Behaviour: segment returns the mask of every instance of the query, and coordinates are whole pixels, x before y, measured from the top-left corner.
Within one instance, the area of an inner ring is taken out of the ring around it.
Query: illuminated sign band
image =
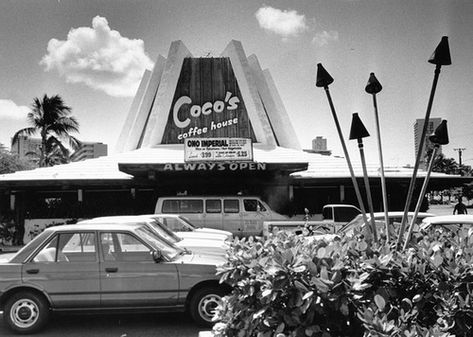
[[[185,162],[219,161],[253,161],[253,152],[251,139],[245,138],[191,138],[185,140],[184,145],[185,143]]]
[[[205,163],[172,163],[164,164],[164,166],[161,170],[165,172],[188,171],[267,171],[267,163],[243,162],[219,163],[215,163],[207,162]]]

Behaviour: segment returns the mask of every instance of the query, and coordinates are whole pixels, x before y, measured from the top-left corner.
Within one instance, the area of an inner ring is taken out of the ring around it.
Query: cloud
[[[64,77],[68,83],[83,83],[92,88],[101,90],[111,96],[122,97],[133,96],[135,93],[145,69],[153,67],[153,63],[144,51],[144,42],[139,39],[131,39],[121,36],[120,32],[110,29],[107,19],[97,15],[92,21],[92,27],[86,27],[72,28],[69,32],[65,41],[52,38],[48,43],[47,52],[39,63],[44,66],[46,71],[57,70],[60,76]]]
[[[296,36],[308,29],[306,22],[305,16],[299,14],[294,10],[282,10],[267,6],[258,9],[255,15],[260,26],[264,29],[270,31],[279,35],[286,39],[291,36]]]
[[[30,110],[30,108],[26,106],[20,106],[16,105],[16,103],[11,100],[4,99],[0,99],[0,119],[15,120],[26,120],[27,115]]]
[[[316,44],[316,45],[320,47],[326,45],[330,42],[334,42],[338,41],[339,37],[339,33],[336,31],[325,31],[321,32],[318,32],[313,39],[312,42]]]

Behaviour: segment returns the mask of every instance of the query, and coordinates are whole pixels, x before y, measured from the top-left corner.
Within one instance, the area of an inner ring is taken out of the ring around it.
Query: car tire
[[[19,334],[29,334],[34,333],[42,329],[49,319],[50,313],[48,303],[44,297],[31,291],[24,291],[12,295],[6,302],[3,315],[4,321],[14,331]]]
[[[198,325],[206,327],[211,327],[214,323],[212,320],[214,313],[215,308],[220,304],[222,298],[226,293],[222,288],[216,287],[206,287],[198,290],[194,293],[190,300],[189,305],[189,312],[192,318]]]

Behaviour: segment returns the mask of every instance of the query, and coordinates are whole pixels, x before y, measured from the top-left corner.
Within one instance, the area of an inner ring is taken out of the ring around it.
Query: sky
[[[415,160],[413,126],[416,119],[425,117],[435,66],[427,62],[443,36],[448,36],[453,65],[442,66],[430,118],[439,117],[447,120],[450,144],[443,146],[443,154],[458,161],[458,148],[464,148],[462,162],[473,166],[473,2],[469,0],[301,0],[297,1],[213,0],[80,0],[1,0],[0,8],[0,142],[8,146],[15,131],[27,126],[26,116],[35,97],[60,95],[80,123],[79,140],[106,143],[112,153],[144,70],[151,69],[159,54],[166,58],[172,41],[181,40],[195,57],[219,56],[231,40],[240,40],[247,56],[256,55],[263,69],[269,69],[303,149],[311,147],[311,140],[318,136],[325,137],[334,155],[344,155],[324,90],[315,86],[317,63],[321,63],[335,80],[330,86],[330,91],[351,159],[360,159],[356,141],[348,139],[353,112],[357,112],[371,136],[364,139],[365,154],[369,163],[378,163],[378,149],[372,96],[364,91],[370,73],[374,72],[384,89],[377,95],[383,154],[385,166],[413,165]]]

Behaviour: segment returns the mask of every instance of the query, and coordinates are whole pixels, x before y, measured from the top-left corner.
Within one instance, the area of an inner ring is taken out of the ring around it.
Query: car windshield
[[[197,227],[190,222],[187,218],[180,216],[178,218],[181,223],[186,226],[192,228],[192,230],[194,230],[198,228],[199,227]]]
[[[157,216],[152,219],[156,220],[165,227],[169,230],[173,232],[190,232],[195,231],[195,227],[186,219],[180,216],[169,216],[163,215],[165,216]]]
[[[174,244],[182,240],[182,239],[175,234],[164,225],[161,223],[156,219],[151,219],[146,222],[157,232],[157,234],[166,240]]]
[[[167,259],[172,260],[177,256],[185,252],[184,250],[176,246],[165,241],[154,233],[151,229],[146,226],[141,226],[136,229],[137,234],[155,249],[160,250]]]

